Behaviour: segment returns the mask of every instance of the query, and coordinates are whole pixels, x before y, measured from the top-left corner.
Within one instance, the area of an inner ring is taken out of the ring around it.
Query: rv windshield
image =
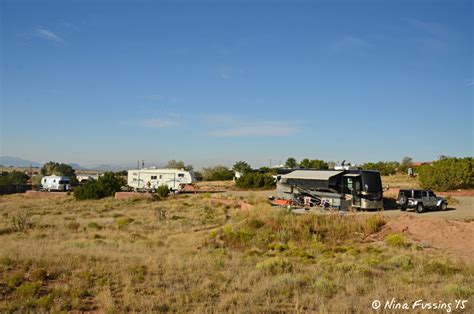
[[[381,180],[380,173],[375,171],[363,171],[361,175],[362,176],[363,190],[367,192],[381,192],[382,190],[382,185]]]

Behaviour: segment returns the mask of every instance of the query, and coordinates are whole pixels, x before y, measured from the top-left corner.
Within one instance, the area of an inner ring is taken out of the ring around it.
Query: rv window
[[[162,175],[159,175],[159,178],[162,179]]]
[[[157,176],[151,176],[151,180],[156,180],[157,178]]]
[[[133,178],[133,181],[137,181],[137,178]]]
[[[430,191],[428,192],[430,197],[435,197],[435,195],[433,191]]]
[[[55,183],[56,181],[54,178],[53,182]]]
[[[421,191],[414,191],[414,198],[421,198]]]
[[[428,192],[427,191],[423,191],[423,197],[428,197]]]
[[[178,177],[184,177],[184,174],[180,173],[179,175],[178,173]]]

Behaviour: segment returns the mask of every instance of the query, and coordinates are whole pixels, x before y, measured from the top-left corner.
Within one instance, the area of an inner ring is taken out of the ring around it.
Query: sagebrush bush
[[[124,179],[118,176],[111,172],[107,172],[96,180],[90,181],[74,190],[74,197],[79,200],[92,199],[100,199],[105,197],[114,195],[116,191],[117,192],[121,190],[119,189],[126,184]]]

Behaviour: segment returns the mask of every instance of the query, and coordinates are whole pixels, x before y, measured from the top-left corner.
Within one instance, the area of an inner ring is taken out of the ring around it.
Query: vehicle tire
[[[402,211],[406,211],[406,207],[405,206],[401,206],[400,209]]]
[[[424,207],[422,203],[418,203],[416,207],[416,212],[418,213],[422,213],[424,211]]]
[[[408,202],[408,198],[404,195],[402,195],[399,200],[399,204],[400,203],[402,207],[406,206]]]
[[[440,210],[442,211],[446,211],[447,209],[447,204],[444,202],[442,202],[439,207]]]

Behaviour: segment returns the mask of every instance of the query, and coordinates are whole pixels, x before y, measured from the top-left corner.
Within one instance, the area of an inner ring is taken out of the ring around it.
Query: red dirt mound
[[[450,220],[436,217],[417,217],[410,215],[402,215],[388,220],[382,231],[382,235],[393,233],[402,233],[409,239],[416,242],[427,244],[431,247],[445,250],[460,258],[474,260],[474,222],[466,222]]]

